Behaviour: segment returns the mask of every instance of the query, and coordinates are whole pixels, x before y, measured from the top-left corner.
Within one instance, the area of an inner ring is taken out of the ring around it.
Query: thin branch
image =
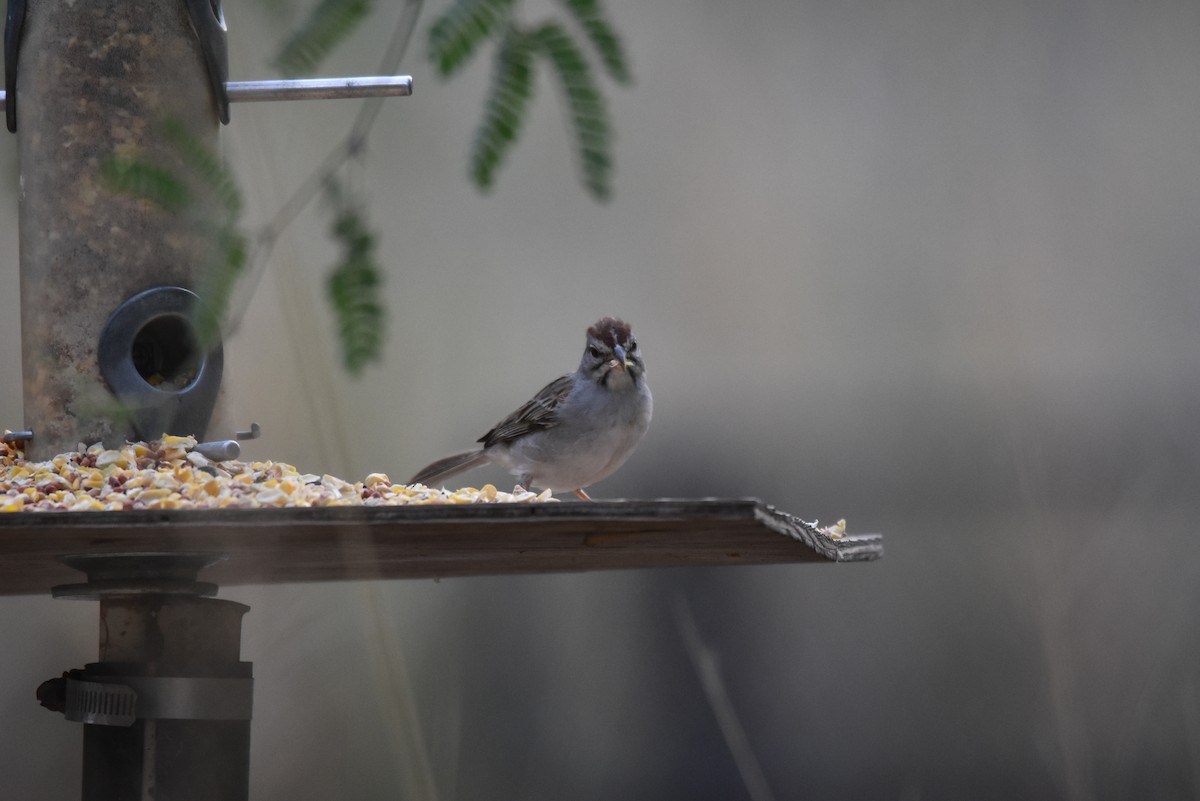
[[[363,102],[348,133],[326,156],[321,163],[289,197],[255,236],[249,261],[253,266],[247,279],[250,284],[239,296],[249,298],[276,243],[284,231],[322,190],[329,180],[349,159],[358,157],[363,151],[368,135],[376,120],[386,97],[372,97]],[[406,0],[389,43],[379,64],[377,74],[390,75],[398,69],[407,49],[418,20],[423,0]],[[247,303],[231,318],[230,329],[237,328]]]
[[[672,604],[677,626],[682,636],[687,653],[695,669],[710,706],[716,716],[719,727],[752,801],[774,801],[774,796],[728,694],[719,667],[717,654],[704,644],[686,596],[679,594]]]
[[[329,178],[348,159],[361,153],[370,130],[377,118],[385,98],[373,97],[363,102],[348,134],[326,157],[321,164],[281,207],[259,236],[268,249],[283,231],[319,192]],[[377,72],[383,75],[391,74],[398,68],[413,34],[423,0],[407,0]]]
[[[391,725],[385,726],[386,740],[384,744],[392,758],[394,775],[404,788],[403,798],[419,801],[435,801],[439,798],[427,742],[419,723],[414,692],[407,669],[407,661],[397,629],[397,620],[391,615],[379,581],[360,582],[364,603],[370,614],[371,636],[367,636],[375,697],[382,713]]]
[[[1184,694],[1184,728],[1186,747],[1185,751],[1190,757],[1189,761],[1192,775],[1192,797],[1200,797],[1200,758],[1196,755],[1200,754],[1200,713],[1200,696],[1197,692],[1196,682],[1194,675],[1189,677],[1186,683]]]

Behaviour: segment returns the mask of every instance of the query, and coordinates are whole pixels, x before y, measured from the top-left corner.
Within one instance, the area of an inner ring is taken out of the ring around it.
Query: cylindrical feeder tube
[[[123,301],[147,289],[172,285],[196,291],[203,271],[215,263],[217,203],[167,127],[182,131],[187,139],[215,151],[218,118],[198,39],[188,20],[184,0],[90,0],[86,3],[29,2],[21,41],[17,85],[19,107],[21,312],[25,425],[35,436],[25,445],[28,458],[42,459],[96,440],[112,444],[139,436],[102,377],[97,362],[97,346],[108,318]],[[121,160],[152,164],[183,180],[190,190],[183,206],[170,209],[115,187],[109,175]],[[204,435],[199,431],[170,431],[174,434]],[[196,359],[179,361],[194,368]],[[180,386],[180,376],[166,376]]]

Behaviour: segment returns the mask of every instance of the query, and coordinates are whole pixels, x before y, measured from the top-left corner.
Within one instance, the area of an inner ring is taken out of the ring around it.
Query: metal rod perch
[[[412,77],[405,75],[379,76],[288,80],[231,81],[226,83],[229,100],[233,102],[255,102],[287,100],[357,99],[361,98],[407,96],[412,95]],[[0,113],[6,109],[6,93],[0,89]]]

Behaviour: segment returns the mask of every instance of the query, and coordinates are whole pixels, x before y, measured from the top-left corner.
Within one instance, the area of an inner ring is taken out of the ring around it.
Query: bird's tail
[[[419,483],[425,485],[451,477],[489,462],[481,448],[452,455],[438,460],[428,465],[411,478],[407,483],[411,485]]]

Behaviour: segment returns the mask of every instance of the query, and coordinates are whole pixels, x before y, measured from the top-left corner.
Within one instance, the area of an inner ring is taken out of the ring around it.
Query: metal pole
[[[208,554],[118,554],[65,557],[63,561],[88,572],[89,582],[55,587],[55,597],[100,600],[100,660],[43,683],[37,695],[44,705],[84,725],[82,801],[244,801],[248,798],[251,711],[253,689],[252,664],[240,661],[241,620],[248,606],[205,596],[216,592],[216,585],[195,580],[197,571],[215,558]]]

